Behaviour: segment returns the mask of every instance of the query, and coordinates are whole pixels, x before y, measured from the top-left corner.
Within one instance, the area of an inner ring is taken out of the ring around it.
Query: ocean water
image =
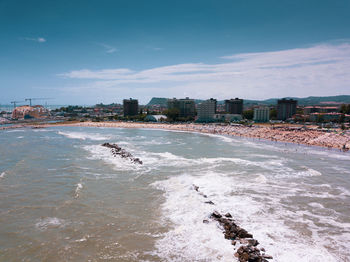
[[[308,261],[313,262],[350,261],[350,154],[318,148],[221,136],[157,130],[99,128],[57,127],[45,129],[17,129],[0,131],[0,261],[234,261],[234,247],[224,238],[222,230],[216,222],[202,223],[213,211],[230,212],[238,224],[250,232],[276,261]],[[144,165],[136,165],[127,160],[112,156],[109,149],[100,145],[105,142],[116,143],[143,161]],[[194,183],[202,193],[208,195],[207,200],[192,188]],[[216,205],[209,205],[203,202],[212,200]]]

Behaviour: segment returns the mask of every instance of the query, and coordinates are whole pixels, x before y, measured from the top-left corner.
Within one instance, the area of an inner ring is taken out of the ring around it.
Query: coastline
[[[24,124],[5,127],[0,128],[0,130],[29,127],[34,128],[43,128],[57,126],[97,127],[120,128],[138,128],[161,129],[176,131],[193,132],[198,133],[224,135],[231,136],[253,138],[253,139],[291,143],[312,146],[316,146],[337,149],[350,149],[350,133],[345,133],[324,132],[319,130],[303,129],[294,129],[286,127],[275,128],[267,126],[254,126],[250,127],[246,126],[233,126],[229,125],[225,126],[208,124],[179,124],[157,123],[120,122],[75,122],[71,123],[63,122],[64,123],[44,124]]]

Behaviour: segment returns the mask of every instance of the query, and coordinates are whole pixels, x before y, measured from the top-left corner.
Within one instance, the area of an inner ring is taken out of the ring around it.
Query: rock
[[[193,184],[193,186],[194,190],[198,192],[199,191],[199,187]]]
[[[259,242],[257,240],[253,239],[249,239],[247,240],[249,245],[254,246],[260,245],[259,244]]]
[[[213,217],[217,219],[222,217],[222,216],[219,212],[215,211],[210,215]]]
[[[211,201],[206,201],[205,203],[207,204],[214,205],[216,205]]]
[[[209,222],[209,221],[205,219],[204,218],[203,223],[208,224]]]
[[[205,198],[207,198],[207,195],[206,195],[201,192],[199,194],[201,195]]]
[[[230,213],[226,213],[225,216],[225,217],[232,218],[232,215]]]
[[[117,144],[103,143],[102,146],[109,148],[111,148],[111,152],[114,157],[115,157],[118,155],[123,158],[128,158],[134,163],[141,164],[142,166],[143,162],[138,158],[134,158],[131,153],[128,152],[118,146]]]
[[[238,228],[237,233],[236,233],[239,238],[253,238],[253,235],[248,233],[246,230],[239,227]]]
[[[273,257],[269,255],[265,254],[261,256],[265,259],[273,259]]]

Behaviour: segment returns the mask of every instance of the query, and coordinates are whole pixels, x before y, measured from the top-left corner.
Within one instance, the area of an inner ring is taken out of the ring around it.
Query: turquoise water
[[[233,261],[234,247],[223,236],[222,231],[213,220],[208,224],[202,223],[213,211],[230,212],[239,224],[253,234],[275,261],[349,261],[350,253],[348,246],[350,238],[350,154],[310,147],[263,142],[246,139],[157,130],[99,128],[58,127],[45,129],[20,129],[0,131],[0,261]],[[100,145],[105,142],[116,143],[143,161],[143,166],[136,165],[127,160],[112,156],[108,149]],[[205,204],[203,198],[193,188],[193,184],[197,185],[216,205]]]

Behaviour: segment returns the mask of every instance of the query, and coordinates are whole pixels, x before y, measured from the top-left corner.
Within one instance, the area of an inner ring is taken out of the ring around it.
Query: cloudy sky
[[[283,0],[176,0],[118,0],[50,1],[0,0],[0,30],[1,34],[0,49],[0,103],[5,104],[15,100],[19,101],[29,97],[44,98],[54,98],[46,102],[54,104],[87,104],[121,102],[123,98],[138,98],[141,103],[147,103],[151,97],[188,97],[205,99],[212,97],[219,99],[238,97],[249,99],[263,99],[275,97],[294,96],[299,97],[350,94],[350,0],[295,0],[291,1]]]

